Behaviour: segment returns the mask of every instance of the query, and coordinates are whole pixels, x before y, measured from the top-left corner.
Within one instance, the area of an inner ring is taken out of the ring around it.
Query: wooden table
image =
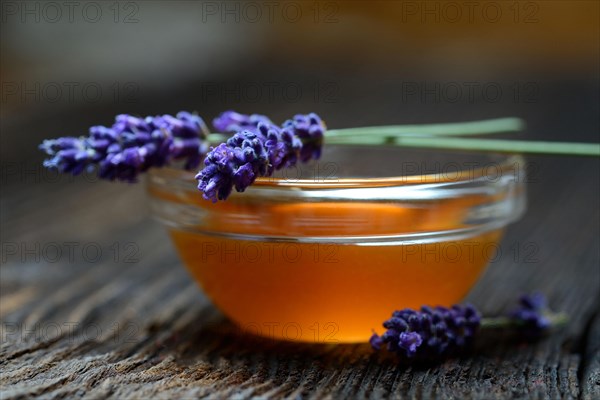
[[[16,184],[4,186],[2,197],[2,229],[1,306],[2,332],[0,388],[3,400],[39,396],[46,398],[190,398],[195,397],[224,398],[280,397],[305,398],[508,398],[600,398],[599,229],[598,160],[563,158],[529,158],[533,167],[530,177],[528,211],[523,219],[510,227],[501,247],[509,250],[492,265],[467,299],[489,316],[505,312],[520,293],[539,290],[548,294],[552,308],[570,313],[569,326],[534,344],[524,343],[507,334],[481,334],[471,353],[428,368],[400,367],[390,358],[374,354],[367,344],[347,345],[312,345],[277,342],[243,335],[210,304],[183,268],[163,228],[149,217],[144,185],[132,186],[32,174],[22,176]]]

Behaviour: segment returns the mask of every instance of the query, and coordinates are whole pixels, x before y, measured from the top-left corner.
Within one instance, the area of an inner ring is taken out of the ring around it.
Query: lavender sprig
[[[44,166],[75,175],[96,169],[100,178],[111,180],[136,181],[138,175],[152,167],[162,167],[176,160],[184,160],[184,167],[188,169],[197,168],[208,149],[205,141],[209,131],[200,116],[186,112],[181,112],[174,116],[168,115],[140,118],[125,114],[119,115],[115,118],[115,122],[111,127],[92,126],[87,137],[64,137],[56,139],[45,140],[39,147],[51,157],[44,161]]]
[[[382,324],[388,330],[381,336],[374,333],[370,340],[371,346],[378,351],[383,344],[387,344],[387,350],[406,358],[435,358],[449,354],[466,346],[473,338],[480,324],[480,316],[473,306],[469,305],[464,306],[456,305],[449,308],[439,306],[434,308],[423,306],[420,311],[409,309],[394,312],[391,317]]]
[[[386,330],[381,337],[374,332],[370,340],[370,345],[376,350],[380,350],[385,344],[388,351],[396,354],[402,359],[417,360],[422,361],[439,359],[463,349],[471,343],[479,329],[490,328],[511,328],[527,339],[537,338],[548,332],[552,327],[566,323],[566,316],[561,313],[553,313],[546,306],[546,299],[541,293],[521,296],[518,307],[509,313],[507,317],[493,318],[481,318],[476,309],[470,305],[455,305],[449,308],[439,306],[434,308],[423,306],[420,311],[409,309],[395,311],[390,319],[384,321],[383,325]]]
[[[325,125],[316,114],[296,115],[293,120],[286,121],[281,127],[276,126],[266,117],[258,115],[245,115],[229,111],[222,114],[214,122],[216,129],[224,131],[243,128],[227,141],[210,150],[205,159],[205,168],[196,175],[199,190],[203,192],[203,197],[214,202],[227,199],[234,188],[241,193],[259,177],[272,175],[275,170],[293,166],[300,160],[304,162],[319,157]]]
[[[207,151],[206,140],[221,141],[227,136],[219,134],[210,134],[201,118],[196,115],[183,112],[174,117],[167,115],[156,117],[138,118],[128,115],[119,115],[112,127],[95,126],[91,128],[88,136],[76,137],[66,137],[44,141],[39,147],[50,156],[44,163],[46,167],[77,175],[88,170],[98,169],[99,175],[104,179],[135,181],[138,175],[151,167],[164,166],[175,160],[185,160],[185,169],[191,169],[197,166]],[[396,145],[403,147],[437,148],[516,153],[532,153],[600,156],[600,144],[588,143],[531,142],[498,140],[468,139],[460,137],[466,135],[521,131],[525,123],[518,118],[502,118],[493,120],[427,125],[399,125],[342,129],[327,131],[327,142],[331,144],[358,145]],[[285,161],[281,165],[294,165],[297,159],[306,161],[320,157],[325,129],[325,125],[316,114],[296,115],[279,129],[296,139],[278,136],[275,147],[270,149],[271,157],[275,152]],[[229,133],[246,131],[256,134],[261,142],[265,141],[264,135],[258,132],[258,125],[262,123],[275,126],[267,116],[255,114],[247,115],[228,110],[213,121],[217,131]],[[217,191],[204,197],[214,200],[226,198],[231,191],[232,173],[227,176],[223,170],[209,184],[201,179],[212,179],[209,169],[198,175],[201,188],[219,186]],[[261,175],[261,168],[253,169],[249,166],[233,165],[234,171],[246,177],[243,181],[253,182],[253,175]],[[271,159],[266,171],[267,176],[280,166],[276,157]],[[302,145],[297,153],[297,138]],[[246,184],[241,184],[241,190],[245,189]]]

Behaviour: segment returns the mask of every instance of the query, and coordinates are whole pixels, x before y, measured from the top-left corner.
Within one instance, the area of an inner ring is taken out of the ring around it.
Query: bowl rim
[[[376,178],[341,178],[332,182],[315,182],[311,178],[292,182],[278,178],[263,178],[258,180],[243,193],[233,192],[227,201],[214,203],[205,199],[197,189],[193,172],[171,167],[151,170],[147,182],[147,190],[151,198],[154,212],[158,219],[174,229],[199,231],[199,220],[213,214],[235,215],[236,221],[260,224],[264,214],[254,214],[255,206],[276,207],[296,202],[307,203],[353,203],[355,207],[365,203],[399,204],[404,203],[409,207],[430,209],[443,201],[475,196],[481,200],[469,213],[468,228],[444,229],[433,229],[429,232],[408,232],[389,236],[372,235],[352,237],[342,236],[340,240],[345,244],[348,240],[365,245],[373,245],[365,237],[373,236],[376,244],[410,243],[425,243],[459,237],[471,237],[477,233],[502,228],[520,218],[526,210],[526,192],[525,169],[518,165],[525,160],[518,154],[505,154],[491,153],[484,160],[493,162],[502,175],[498,174],[494,179],[486,172],[486,168],[471,168],[458,180],[440,179],[440,173],[419,175]],[[328,242],[337,242],[338,235],[292,237],[287,234],[270,234],[244,235],[239,237],[248,240]],[[289,218],[305,218],[302,213]],[[231,237],[236,232],[224,232]]]
[[[321,180],[313,179],[298,179],[267,177],[258,177],[252,185],[253,188],[302,189],[333,189],[402,186],[409,185],[454,184],[475,183],[479,181],[490,181],[489,177],[493,175],[487,171],[490,165],[495,165],[494,174],[497,178],[503,176],[508,172],[515,170],[515,165],[523,165],[525,161],[522,155],[515,153],[490,153],[486,155],[489,161],[485,166],[468,169],[461,169],[452,173],[459,176],[452,179],[442,173],[431,173],[400,176],[357,178],[325,178]],[[177,180],[185,179],[192,182],[196,181],[195,176],[197,172],[174,167],[167,166],[162,168],[151,168],[149,172],[151,176]],[[435,153],[448,154],[457,153],[449,151],[445,152],[440,151]]]

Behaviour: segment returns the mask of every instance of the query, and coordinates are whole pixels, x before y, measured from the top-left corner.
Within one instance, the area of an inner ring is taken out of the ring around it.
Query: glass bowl
[[[506,225],[521,217],[525,209],[525,173],[521,156],[467,154],[431,151],[413,151],[384,147],[364,148],[326,146],[320,161],[279,172],[276,177],[260,179],[244,193],[233,193],[228,200],[215,203],[204,200],[197,189],[193,173],[175,169],[154,169],[149,176],[149,190],[154,214],[167,226],[179,254],[191,274],[218,308],[245,331],[278,339],[313,342],[364,342],[394,310],[425,305],[449,305],[459,302],[469,292],[496,253]]]

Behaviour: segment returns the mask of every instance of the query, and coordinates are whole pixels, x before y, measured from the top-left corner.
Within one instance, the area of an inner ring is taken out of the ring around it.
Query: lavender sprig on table
[[[393,312],[392,317],[382,324],[388,330],[381,336],[375,334],[371,337],[370,342],[374,349],[379,350],[383,344],[387,344],[387,350],[410,358],[418,356],[422,358],[436,357],[454,352],[470,343],[480,325],[480,316],[473,306],[469,305],[464,306],[456,305],[449,308],[439,306],[434,308],[425,306],[419,311],[408,309]]]
[[[320,155],[325,125],[316,114],[297,115],[279,127],[274,124],[266,117],[258,115],[243,115],[229,110],[214,120],[215,127],[219,130],[242,129],[225,142],[210,150],[205,160],[205,168],[196,175],[199,190],[203,192],[203,197],[214,202],[227,199],[234,188],[241,193],[259,177],[272,175],[275,170],[293,166],[300,160],[305,162],[311,159],[317,159]]]
[[[99,178],[135,182],[139,174],[153,167],[162,167],[176,160],[183,160],[185,169],[197,168],[208,149],[206,141],[208,131],[203,121],[199,116],[186,112],[181,112],[174,116],[169,115],[141,118],[125,114],[118,115],[112,127],[92,126],[89,130],[88,136],[76,137],[67,137],[45,140],[39,147],[51,157],[44,161],[44,166],[66,173],[77,175],[85,171],[97,169]]]
[[[384,345],[388,351],[398,355],[401,359],[418,360],[430,360],[439,359],[462,350],[472,342],[478,330],[488,328],[508,328],[515,329],[519,334],[528,339],[539,337],[548,332],[550,328],[566,323],[566,315],[553,313],[546,306],[546,298],[541,294],[537,293],[532,295],[523,295],[519,301],[519,307],[509,313],[508,317],[492,318],[481,318],[476,309],[470,305],[455,305],[449,308],[439,306],[434,308],[426,306],[422,307],[420,311],[409,309],[395,311],[390,319],[384,321],[383,326],[386,330],[381,336],[374,333],[370,339],[371,346],[376,350],[380,350]]]

